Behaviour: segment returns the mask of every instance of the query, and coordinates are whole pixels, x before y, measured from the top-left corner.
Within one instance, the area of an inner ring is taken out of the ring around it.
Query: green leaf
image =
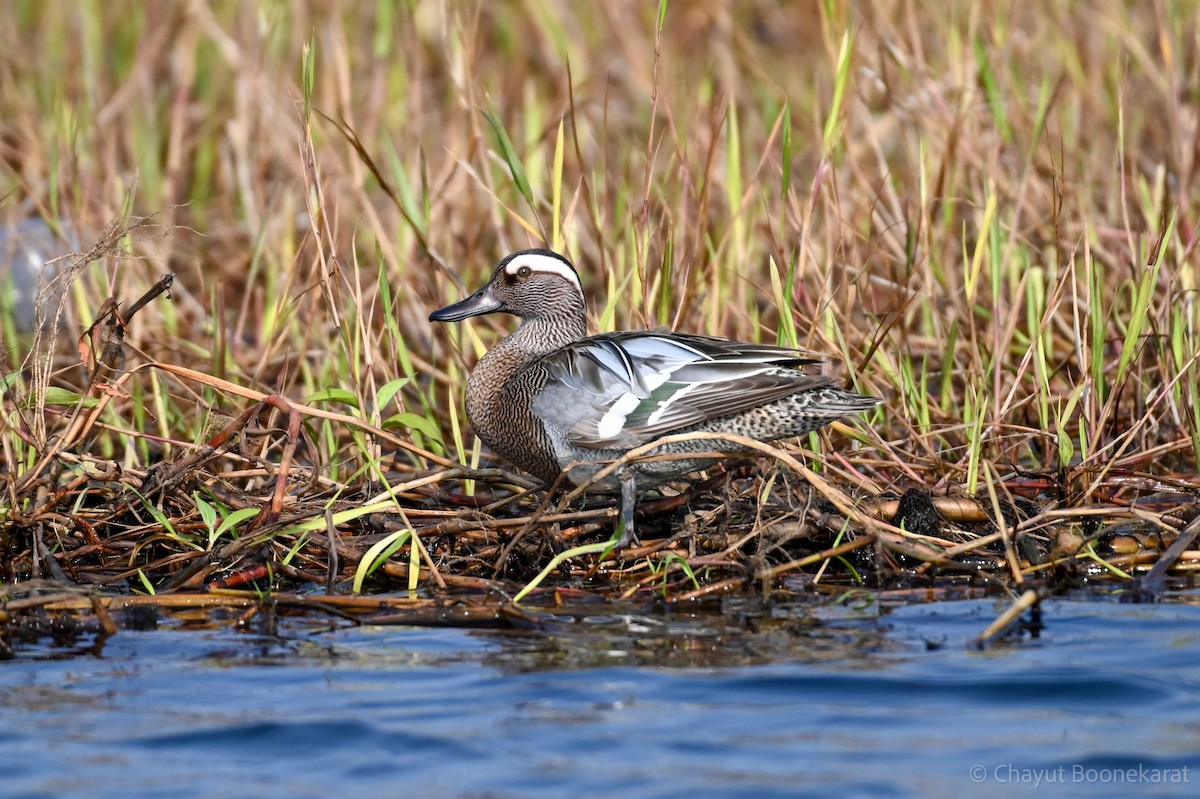
[[[214,530],[217,522],[218,514],[215,507],[201,498],[197,492],[193,492],[193,497],[203,522],[210,531]]]
[[[234,539],[236,536],[236,527],[244,521],[255,517],[261,513],[261,509],[256,507],[246,507],[233,512],[223,520],[216,532],[216,538],[220,538],[224,533],[231,530],[235,531]]]
[[[383,421],[381,426],[385,429],[408,429],[415,430],[432,439],[441,441],[441,433],[438,425],[431,419],[412,412],[403,412],[389,417]]]
[[[378,390],[376,398],[377,406],[380,409],[385,408],[399,391],[411,381],[412,377],[404,377],[390,381],[384,385]]]
[[[313,404],[325,402],[338,402],[348,404],[358,410],[358,398],[355,394],[345,389],[337,388],[329,388],[314,393],[305,399],[305,404]]]
[[[823,151],[826,158],[831,158],[842,131],[842,113],[853,61],[853,41],[848,30],[843,36],[839,50],[833,98],[823,133]]]
[[[85,397],[78,393],[60,387],[50,386],[45,390],[44,401],[46,405],[61,406],[74,406],[82,401],[83,407],[95,407],[100,399],[96,397]]]
[[[517,187],[524,198],[532,205],[534,201],[532,192],[525,169],[510,138],[498,118],[487,111],[482,111],[483,115],[492,127],[496,135],[499,148]]]
[[[786,203],[791,184],[792,168],[792,124],[790,103],[785,103],[782,113],[783,117],[782,130],[782,156],[781,197]]]
[[[315,31],[309,41],[304,44],[302,56],[302,88],[304,100],[304,118],[306,122],[310,119],[311,113],[313,90],[315,83],[315,54],[316,36]]]
[[[361,593],[362,586],[366,579],[384,562],[409,541],[412,534],[412,530],[400,530],[384,538],[369,549],[363,556],[357,568],[353,585],[353,594]]]
[[[620,537],[621,530],[614,530],[613,535],[608,541],[587,544],[569,549],[552,558],[542,571],[537,575],[513,597],[512,603],[518,603],[533,591],[564,562],[578,556],[597,553],[603,553],[607,550],[615,547]]]

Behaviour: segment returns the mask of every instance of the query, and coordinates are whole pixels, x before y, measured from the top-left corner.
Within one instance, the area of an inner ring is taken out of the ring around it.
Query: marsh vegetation
[[[0,215],[15,227],[39,218],[64,237],[39,325],[18,324],[13,301],[4,303],[0,515],[0,615],[9,621],[40,607],[100,615],[139,604],[256,604],[268,593],[287,606],[442,623],[500,623],[523,612],[510,599],[529,606],[618,598],[678,602],[735,592],[980,592],[1036,598],[1102,584],[1149,595],[1195,573],[1200,426],[1197,179],[1200,26],[1192,3],[962,3],[479,3],[9,5],[0,34]],[[531,245],[570,253],[589,293],[593,331],[661,327],[817,350],[846,387],[885,399],[876,411],[669,488],[640,505],[641,547],[608,553],[616,507],[606,500],[567,501],[489,457],[465,423],[461,391],[470,366],[513,322],[494,317],[449,329],[430,327],[427,314],[480,285],[501,255]]]

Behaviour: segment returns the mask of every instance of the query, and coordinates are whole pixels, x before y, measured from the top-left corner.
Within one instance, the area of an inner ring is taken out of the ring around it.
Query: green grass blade
[[[530,205],[534,205],[534,197],[525,168],[514,146],[512,141],[498,116],[487,111],[482,111],[483,115],[492,128],[503,158],[518,190]]]

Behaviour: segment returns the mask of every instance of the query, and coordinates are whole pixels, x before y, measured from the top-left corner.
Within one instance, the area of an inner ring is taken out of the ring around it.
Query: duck
[[[689,453],[747,454],[744,445],[710,438],[672,442],[654,449],[650,454],[671,453],[675,458],[632,460],[598,480],[598,472],[633,449],[674,433],[726,433],[766,442],[803,435],[832,421],[873,409],[881,399],[840,388],[833,377],[805,370],[820,365],[824,359],[806,350],[737,341],[712,336],[668,331],[623,331],[588,335],[586,302],[580,277],[570,259],[549,249],[534,248],[515,251],[498,262],[485,286],[460,301],[430,313],[429,321],[448,323],[492,313],[512,314],[521,320],[517,328],[485,352],[467,378],[465,404],[468,420],[476,434],[493,452],[552,487],[562,478],[590,493],[621,493],[619,550],[637,541],[632,518],[639,493],[712,465],[712,457],[686,458]]]

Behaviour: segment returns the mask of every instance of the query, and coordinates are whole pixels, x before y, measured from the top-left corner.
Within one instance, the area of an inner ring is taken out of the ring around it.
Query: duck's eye
[[[532,273],[532,269],[528,266],[521,266],[517,271],[517,276],[523,279],[528,278]]]

